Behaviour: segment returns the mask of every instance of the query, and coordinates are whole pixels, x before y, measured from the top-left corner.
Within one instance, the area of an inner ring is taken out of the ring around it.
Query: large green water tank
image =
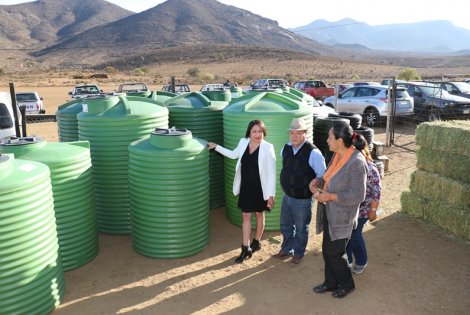
[[[59,305],[64,295],[64,275],[59,252],[49,168],[42,163],[12,158],[14,156],[0,155],[0,314],[48,314]]]
[[[231,93],[230,89],[226,88],[228,89],[220,89],[205,91],[200,92],[209,99],[213,101],[218,101],[227,102],[227,103],[231,101]]]
[[[304,92],[303,91],[292,87],[287,86],[283,88],[283,91],[294,95],[298,97],[304,101],[309,105],[313,106],[314,100],[314,98],[310,95]]]
[[[77,100],[70,101],[64,104],[59,106],[56,115],[58,125],[58,129],[59,141],[63,142],[74,141],[78,141],[78,127],[77,114],[82,111],[82,99],[75,99]]]
[[[170,92],[162,91],[152,91],[152,94],[148,97],[154,100],[158,101],[164,104],[169,100],[174,97],[178,95],[178,94]]]
[[[189,256],[203,250],[208,244],[210,233],[209,202],[209,178],[208,174],[209,160],[206,142],[192,137],[191,132],[185,130],[173,129],[157,129],[144,139],[133,142],[129,147],[129,176],[131,211],[132,235],[133,245],[136,251],[146,256],[160,258],[176,258]]]
[[[189,129],[195,137],[220,144],[223,144],[223,109],[227,106],[228,102],[216,101],[212,101],[202,94],[198,92],[193,92],[175,97],[167,102],[167,107],[169,110],[169,125],[173,127]],[[211,209],[222,207],[225,203],[224,186],[224,166],[223,157],[215,151],[211,151],[209,155],[210,157],[209,171],[210,181],[210,205]]]
[[[88,140],[90,143],[93,175],[99,231],[111,234],[130,234],[129,202],[128,177],[128,147],[130,143],[146,136],[157,127],[168,128],[168,109],[159,105],[154,101],[146,98],[118,96],[107,96],[105,97],[98,97],[91,102],[87,98],[87,103],[83,105],[83,111],[77,115],[80,140]]]
[[[97,219],[95,205],[89,144],[87,141],[61,143],[53,142],[49,143],[40,137],[25,137],[23,138],[4,138],[0,143],[0,153],[12,153],[18,158],[44,163],[49,167],[51,174],[51,180],[54,202],[54,210],[56,219],[59,244],[64,271],[71,270],[81,266],[92,260],[98,254],[98,242]]]
[[[230,89],[231,95],[231,99],[237,98],[242,96],[246,94],[248,94],[247,93],[243,91],[241,87],[237,86],[231,86]]]
[[[257,119],[261,120],[265,123],[267,130],[267,135],[266,140],[274,145],[276,157],[276,175],[277,180],[276,191],[275,206],[271,212],[266,212],[266,230],[274,231],[279,230],[280,209],[282,200],[283,193],[280,183],[279,178],[282,167],[282,159],[280,156],[280,152],[283,147],[289,140],[289,135],[288,128],[293,118],[303,118],[309,127],[307,134],[307,138],[312,142],[312,129],[313,111],[312,107],[301,101],[296,101],[282,93],[272,92],[257,92],[248,94],[239,98],[223,111],[224,127],[224,147],[233,150],[237,145],[240,139],[245,136],[247,126],[251,120]],[[236,161],[225,157],[224,162],[225,174],[226,212],[229,219],[234,224],[241,225],[241,212],[237,205],[237,198],[233,194],[232,189],[235,172]]]

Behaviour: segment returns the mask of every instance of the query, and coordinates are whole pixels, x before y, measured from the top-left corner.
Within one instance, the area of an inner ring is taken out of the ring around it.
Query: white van
[[[10,93],[4,92],[0,92],[0,139],[11,136],[16,136],[15,130],[14,117],[13,108],[12,106]],[[21,114],[17,111],[20,120]]]

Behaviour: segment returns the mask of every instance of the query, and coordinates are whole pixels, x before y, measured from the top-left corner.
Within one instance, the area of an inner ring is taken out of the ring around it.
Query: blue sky
[[[395,0],[391,1],[371,0],[331,0],[327,1],[301,0],[278,1],[270,0],[219,0],[220,2],[238,7],[268,18],[278,21],[281,27],[288,28],[303,26],[317,19],[323,19],[332,22],[348,17],[361,22],[365,22],[371,25],[375,25],[416,22],[434,20],[449,20],[455,25],[470,30],[470,21],[468,0]],[[153,7],[165,1],[162,0],[106,0],[134,12],[140,12]],[[0,0],[0,5],[15,4],[30,1],[20,0]]]

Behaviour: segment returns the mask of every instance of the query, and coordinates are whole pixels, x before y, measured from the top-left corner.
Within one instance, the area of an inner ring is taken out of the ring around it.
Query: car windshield
[[[123,84],[121,87],[121,92],[132,91],[147,91],[147,88],[145,84],[141,83],[133,83],[131,84]]]
[[[454,82],[453,84],[463,93],[470,93],[470,84],[469,84],[465,82]]]
[[[440,88],[436,86],[420,86],[420,91],[421,89],[422,93],[428,96],[430,96],[432,97],[438,94],[441,94],[446,91],[444,91]]]
[[[36,101],[37,99],[34,93],[23,93],[19,94],[16,94],[17,101]]]
[[[286,85],[284,81],[282,80],[269,80],[269,85],[272,86],[279,86]]]
[[[398,89],[396,90],[397,98],[401,99],[399,98],[405,98],[409,97],[409,95],[407,91],[403,89]],[[386,95],[388,95],[388,89],[386,92]],[[393,98],[393,93],[392,96]]]
[[[95,86],[81,86],[76,88],[76,93],[79,94],[95,94],[99,93],[99,91],[97,87]]]

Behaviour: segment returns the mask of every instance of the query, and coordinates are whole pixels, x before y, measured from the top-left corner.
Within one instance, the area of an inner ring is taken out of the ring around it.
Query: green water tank
[[[220,89],[205,91],[200,92],[210,100],[215,101],[230,102],[231,100],[231,93],[230,89],[226,88],[228,89]]]
[[[61,143],[53,142],[49,143],[40,137],[25,137],[21,138],[4,138],[0,143],[0,153],[13,153],[17,158],[45,163],[50,169],[58,238],[64,271],[72,270],[89,262],[98,254],[98,242],[97,219],[92,178],[92,170],[89,145],[88,141]]]
[[[159,105],[153,100],[139,97],[113,96],[102,96],[87,100],[83,105],[83,111],[77,115],[79,130],[79,140],[86,140],[90,142],[93,176],[99,232],[114,234],[130,234],[129,202],[128,177],[128,147],[130,143],[146,136],[157,127],[168,128],[168,109]]]
[[[172,129],[157,129],[146,138],[133,142],[129,147],[129,175],[132,233],[133,245],[136,251],[146,256],[158,258],[176,258],[189,256],[201,251],[207,246],[210,235],[209,196],[209,153],[206,147],[207,143],[192,137],[188,130],[171,128]]]
[[[171,127],[184,128],[190,130],[194,137],[221,144],[223,144],[223,109],[227,106],[228,102],[216,101],[212,101],[199,92],[193,92],[175,97],[167,102],[167,107],[169,110],[169,124]],[[223,157],[215,151],[211,151],[209,155],[210,157],[209,169],[210,183],[210,208],[212,209],[221,207],[225,204],[224,185],[224,166]]]
[[[58,127],[59,141],[63,142],[74,141],[78,141],[78,127],[77,114],[82,111],[82,99],[77,99],[59,106],[57,111],[56,116]]]
[[[242,96],[246,94],[248,94],[247,93],[243,91],[241,87],[235,86],[231,86],[230,89],[231,95],[231,99],[237,98]]]
[[[178,94],[170,92],[162,91],[152,91],[152,93],[149,97],[150,99],[158,101],[164,104],[169,100],[174,97],[178,95]]]
[[[254,92],[241,97],[224,109],[223,113],[224,127],[224,147],[233,150],[237,145],[240,139],[244,137],[248,125],[251,120],[257,119],[261,120],[266,124],[267,134],[266,140],[274,145],[276,157],[276,175],[277,180],[276,191],[275,206],[271,212],[266,212],[266,230],[273,231],[279,230],[280,210],[283,192],[280,183],[279,178],[282,167],[282,159],[280,156],[280,152],[283,147],[289,140],[289,135],[288,128],[293,118],[300,118],[304,119],[309,127],[307,131],[307,139],[312,140],[312,132],[313,108],[300,101],[296,100],[281,93],[275,92]],[[232,190],[235,172],[236,160],[224,158],[225,180],[226,212],[230,222],[241,226],[241,212],[237,205],[237,197],[234,196]]]
[[[285,86],[283,89],[283,91],[294,95],[298,97],[309,105],[313,106],[315,100],[314,99],[311,95],[308,94],[303,91],[289,86]]]
[[[11,155],[0,155],[0,314],[48,314],[58,306],[63,298],[65,289],[62,263],[60,258],[49,169],[46,165],[38,162],[16,159]]]

